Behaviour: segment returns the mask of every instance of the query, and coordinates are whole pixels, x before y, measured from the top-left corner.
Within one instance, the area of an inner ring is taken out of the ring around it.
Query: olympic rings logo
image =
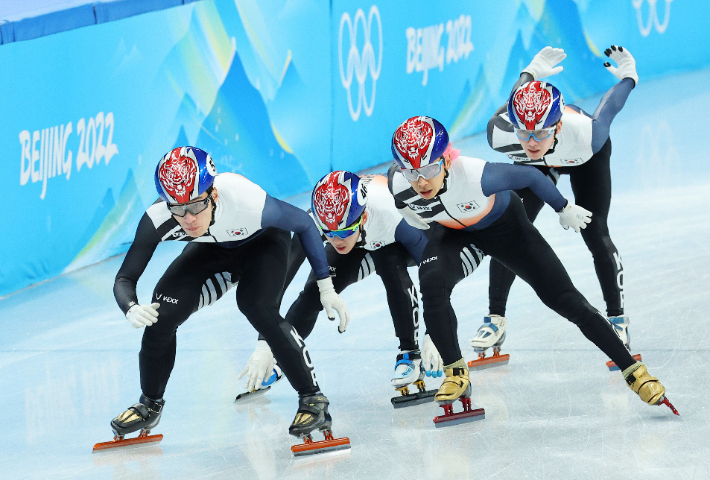
[[[383,44],[381,19],[378,9],[374,4],[370,9],[366,20],[363,9],[358,9],[353,20],[346,11],[341,17],[339,31],[339,66],[342,85],[347,90],[348,104],[351,117],[354,121],[358,121],[362,107],[367,116],[371,116],[373,111],[375,102],[376,84],[381,71]],[[377,62],[375,56],[374,48],[371,42],[371,32],[374,19],[377,23],[377,31],[379,39]],[[346,24],[349,34],[350,45],[347,55],[347,64],[344,68],[343,57],[343,35]],[[358,27],[361,22],[364,34],[364,43],[361,53],[358,49],[357,42]],[[353,81],[353,75],[357,81],[358,87],[356,106],[353,106],[351,88]],[[365,85],[369,73],[372,80],[371,100],[368,104]]]
[[[670,11],[672,0],[664,0],[665,4],[665,11],[663,24],[660,21],[656,6],[657,0],[648,0],[649,6],[649,16],[648,23],[644,26],[643,17],[641,10],[644,0],[632,0],[632,5],[636,10],[639,29],[642,36],[647,38],[655,24],[655,26],[657,33],[663,34],[668,26],[670,18]]]

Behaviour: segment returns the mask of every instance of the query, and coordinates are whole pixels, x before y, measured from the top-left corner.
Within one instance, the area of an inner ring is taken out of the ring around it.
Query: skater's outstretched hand
[[[531,74],[535,80],[537,80],[557,74],[563,70],[563,66],[555,66],[567,57],[563,49],[547,46],[535,55],[531,62],[522,72]]]
[[[571,227],[578,234],[582,228],[583,230],[591,221],[592,212],[585,209],[570,202],[568,202],[566,206],[560,211],[558,213],[560,217],[560,225],[567,230]]]
[[[608,62],[603,63],[606,69],[620,80],[627,78],[631,78],[635,83],[636,86],[640,80],[637,73],[635,60],[629,51],[620,46],[612,45],[611,47],[605,50],[605,55],[618,64],[618,68],[613,66]]]
[[[404,207],[406,208],[398,209],[400,213],[408,224],[413,227],[422,230],[426,230],[430,228],[427,221],[418,215],[409,207]]]
[[[439,377],[443,375],[443,362],[437,348],[433,343],[428,334],[426,334],[423,341],[421,349],[421,355],[422,367],[425,371],[426,376]]]
[[[266,341],[260,339],[254,352],[253,352],[247,365],[240,374],[238,378],[240,379],[247,375],[245,386],[247,393],[259,389],[263,381],[271,376],[274,366],[274,358],[271,350]]]
[[[157,310],[161,305],[158,303],[153,303],[149,306],[137,304],[131,307],[126,314],[126,317],[130,323],[135,328],[139,328],[151,326],[158,321],[158,316],[159,314]]]
[[[336,319],[333,310],[337,311],[340,321],[338,329],[339,333],[344,333],[350,320],[350,314],[347,306],[340,296],[335,291],[331,278],[329,277],[316,281],[320,292],[320,300],[326,311],[328,318],[332,321]]]

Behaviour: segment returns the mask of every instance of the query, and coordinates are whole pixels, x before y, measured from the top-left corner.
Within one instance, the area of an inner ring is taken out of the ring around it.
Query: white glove
[[[605,55],[618,64],[618,68],[613,66],[608,62],[603,63],[606,69],[620,80],[627,78],[632,78],[637,86],[639,80],[636,68],[635,60],[629,51],[620,46],[612,45],[611,47],[605,50]]]
[[[592,213],[585,209],[570,202],[568,202],[566,206],[560,211],[558,213],[560,217],[560,224],[566,230],[571,227],[577,234],[582,229],[586,228],[587,224],[591,222]]]
[[[400,213],[408,224],[413,227],[418,229],[425,230],[429,229],[428,220],[424,219],[417,214],[409,207],[406,207],[402,209],[398,209]]]
[[[436,377],[443,376],[443,361],[436,347],[428,334],[426,334],[421,347],[421,354],[422,368],[424,369],[427,376]]]
[[[339,333],[344,333],[350,320],[350,315],[347,306],[340,296],[335,291],[331,278],[329,277],[316,281],[320,292],[320,300],[326,311],[328,317],[331,321],[335,319],[335,316],[333,310],[337,311],[340,319],[340,323],[338,329]]]
[[[150,326],[157,322],[159,313],[157,311],[160,305],[159,303],[153,303],[149,306],[137,304],[131,307],[126,314],[126,317],[134,328],[140,328]]]
[[[557,74],[563,70],[562,66],[554,67],[567,57],[563,49],[562,49],[549,46],[545,47],[533,57],[531,63],[522,71],[532,75],[535,80],[537,80]]]
[[[256,349],[252,354],[247,365],[238,377],[240,379],[246,375],[247,377],[245,384],[245,388],[247,392],[258,390],[261,386],[262,382],[270,377],[274,369],[274,358],[271,350],[266,341],[258,340]]]

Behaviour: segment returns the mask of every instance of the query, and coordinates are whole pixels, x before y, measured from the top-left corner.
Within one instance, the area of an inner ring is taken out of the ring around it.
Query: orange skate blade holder
[[[471,398],[458,398],[462,403],[464,410],[461,412],[453,413],[453,405],[451,404],[440,405],[444,410],[444,415],[438,416],[433,419],[436,427],[450,426],[462,423],[485,419],[485,410],[482,408],[473,409],[471,406]]]
[[[607,361],[606,364],[610,371],[619,370],[619,367],[612,361]],[[642,357],[641,354],[635,354],[637,355],[633,355],[633,359],[637,361],[642,361]]]
[[[347,449],[351,448],[349,437],[334,438],[330,430],[323,431],[326,440],[320,441],[313,441],[312,436],[309,434],[303,437],[305,443],[298,445],[293,445],[291,449],[294,455],[297,456],[309,455]]]
[[[153,435],[149,435],[150,432],[142,431],[137,438],[126,439],[122,438],[118,435],[115,436],[113,441],[98,443],[94,445],[92,453],[94,453],[121,447],[135,446],[139,446],[159,443],[163,438],[163,434]]]
[[[510,354],[500,355],[500,347],[493,347],[493,354],[490,358],[485,356],[485,351],[479,353],[478,359],[470,361],[467,364],[469,370],[476,370],[494,367],[500,365],[504,365],[509,363]]]

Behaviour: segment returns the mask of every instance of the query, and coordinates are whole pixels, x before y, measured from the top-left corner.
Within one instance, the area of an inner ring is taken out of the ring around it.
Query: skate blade
[[[482,408],[478,408],[449,415],[435,416],[433,420],[437,428],[450,426],[485,419],[485,410]]]
[[[348,437],[343,437],[330,440],[326,440],[295,445],[290,448],[295,456],[302,456],[330,452],[340,450],[351,449],[350,441]]]
[[[664,395],[656,404],[657,405],[664,405],[668,406],[675,415],[679,416],[679,412],[676,409]]]
[[[620,368],[612,361],[607,361],[606,364],[610,371],[620,370]],[[637,355],[633,355],[633,359],[637,361],[642,361],[642,357],[641,354],[635,354]]]
[[[423,392],[417,392],[412,394],[395,397],[391,398],[391,401],[394,408],[401,408],[406,407],[413,406],[433,401],[436,394],[438,390],[428,390]]]
[[[470,361],[467,363],[469,371],[476,370],[480,370],[508,364],[510,356],[508,353],[504,355],[500,355],[488,357],[481,359],[477,359]]]
[[[159,443],[163,438],[163,434],[151,435],[141,437],[141,436],[134,438],[98,443],[94,445],[92,453],[95,453],[120,448],[130,447],[147,446]]]
[[[260,397],[262,395],[271,389],[271,386],[268,387],[252,391],[242,393],[237,395],[233,403],[241,402],[239,401],[244,402],[248,400]]]

